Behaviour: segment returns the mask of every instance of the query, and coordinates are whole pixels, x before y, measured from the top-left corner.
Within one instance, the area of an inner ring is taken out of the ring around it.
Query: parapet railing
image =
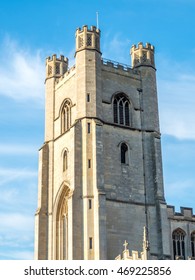
[[[106,66],[111,67],[115,69],[119,69],[124,71],[126,72],[130,72],[134,74],[139,75],[139,70],[133,68],[129,65],[117,62],[109,59],[104,58],[100,59],[102,60],[102,64]]]
[[[122,69],[126,71],[132,70],[132,67],[129,65],[117,62],[109,59],[103,58],[102,59],[102,64],[105,65],[111,66],[118,69],[118,68]]]

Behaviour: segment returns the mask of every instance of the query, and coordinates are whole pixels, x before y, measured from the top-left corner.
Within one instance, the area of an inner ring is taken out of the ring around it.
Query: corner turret
[[[154,68],[155,68],[154,53],[154,46],[149,43],[146,43],[145,47],[142,42],[137,44],[139,45],[138,46],[134,45],[131,48],[130,54],[131,54],[132,63],[132,67],[134,68],[145,65],[146,66],[150,66]]]
[[[100,30],[95,27],[96,26],[91,26],[91,27],[89,30],[87,25],[84,25],[82,29],[78,28],[75,35],[76,37],[76,53],[84,49],[93,50],[100,52]]]
[[[58,78],[62,76],[68,69],[68,58],[62,55],[61,54],[59,58],[54,54],[51,59],[49,56],[46,60],[46,79],[56,77],[54,78]]]

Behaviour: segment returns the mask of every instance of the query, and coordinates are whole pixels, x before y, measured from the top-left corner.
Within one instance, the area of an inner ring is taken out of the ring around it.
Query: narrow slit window
[[[90,94],[88,92],[87,97],[87,102],[90,102]]]
[[[92,249],[93,246],[92,242],[93,243],[92,237],[90,237],[89,240],[89,249]]]
[[[93,200],[89,199],[89,209],[92,209],[92,201]]]
[[[121,146],[121,163],[126,164],[128,164],[128,147],[126,143],[122,143]]]
[[[65,172],[68,168],[68,158],[67,151],[65,151],[63,157],[63,172]]]
[[[89,122],[87,125],[88,134],[90,134],[91,130],[91,124]]]
[[[88,159],[88,168],[91,168],[91,159]]]

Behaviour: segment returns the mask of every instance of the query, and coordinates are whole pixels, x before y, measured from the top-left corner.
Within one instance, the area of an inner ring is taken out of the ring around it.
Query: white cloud
[[[17,179],[23,179],[31,177],[37,177],[37,172],[35,171],[29,170],[25,168],[21,169],[7,168],[0,168],[0,186],[6,184],[11,181],[13,181]]]
[[[30,251],[23,249],[19,248],[21,249],[19,251],[7,250],[5,250],[2,254],[0,251],[0,259],[5,260],[5,259],[10,260],[33,260],[34,258],[34,254],[33,250],[31,251]]]
[[[190,207],[194,208],[194,187],[195,183],[193,179],[191,178],[188,179],[178,178],[178,180],[173,181],[175,182],[170,182],[166,184],[165,192],[166,196],[167,203],[172,205],[172,204],[176,207],[177,211],[181,211],[179,210],[181,206],[186,207]]]
[[[122,39],[120,34],[115,34],[110,40],[110,36],[108,33],[107,35],[105,34],[104,38],[105,36],[104,42],[102,48],[102,52],[103,58],[115,60],[120,63],[129,64],[130,66],[130,57],[129,53],[130,45],[130,41],[126,39],[125,41],[123,37]]]
[[[170,61],[163,59],[159,59],[159,66],[158,64],[159,72],[157,82],[158,86],[160,115],[161,133],[171,135],[179,139],[191,139],[195,140],[195,78],[195,72],[188,68],[182,63],[179,65]]]
[[[10,144],[0,143],[0,154],[3,155],[3,154],[10,155],[36,155],[38,150],[38,147],[34,146],[17,144]]]
[[[14,231],[12,230],[19,232],[17,231],[28,232],[33,232],[33,227],[34,221],[32,216],[27,215],[23,215],[19,213],[3,213],[5,214],[0,214],[0,218],[1,232]]]
[[[33,100],[37,102],[43,102],[44,96],[44,63],[40,55],[40,51],[36,51],[35,53],[20,46],[18,44],[8,37],[1,43],[0,66],[0,95],[4,95],[12,98],[16,100]]]
[[[32,214],[32,216],[21,213],[4,213],[0,215],[0,244],[1,250],[0,255],[0,259],[33,259],[33,250],[34,246],[33,242],[34,232],[34,218]]]

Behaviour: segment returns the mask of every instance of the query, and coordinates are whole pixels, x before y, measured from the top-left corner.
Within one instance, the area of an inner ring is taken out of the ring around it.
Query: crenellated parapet
[[[58,78],[59,78],[65,74],[67,72],[68,68],[68,58],[61,55],[60,56],[58,59],[55,53],[52,57],[48,57],[46,60],[46,79],[53,77]]]
[[[132,46],[130,51],[132,62],[132,68],[145,65],[146,66],[151,66],[155,68],[154,54],[155,50],[154,46],[149,43],[146,43],[145,47],[141,41],[137,46],[135,45]]]
[[[84,25],[82,29],[78,28],[75,35],[76,37],[76,53],[84,49],[95,50],[99,52],[100,52],[100,30],[95,27],[96,26],[91,26],[90,30],[87,25]]]
[[[134,74],[140,75],[139,74],[139,70],[135,69],[132,69],[132,67],[130,65],[124,64],[111,60],[103,58],[102,59],[102,65],[115,69],[117,69],[127,72]]]
[[[168,218],[182,220],[191,220],[195,221],[195,215],[193,213],[193,209],[188,207],[180,207],[180,212],[176,212],[174,206],[167,205]]]

